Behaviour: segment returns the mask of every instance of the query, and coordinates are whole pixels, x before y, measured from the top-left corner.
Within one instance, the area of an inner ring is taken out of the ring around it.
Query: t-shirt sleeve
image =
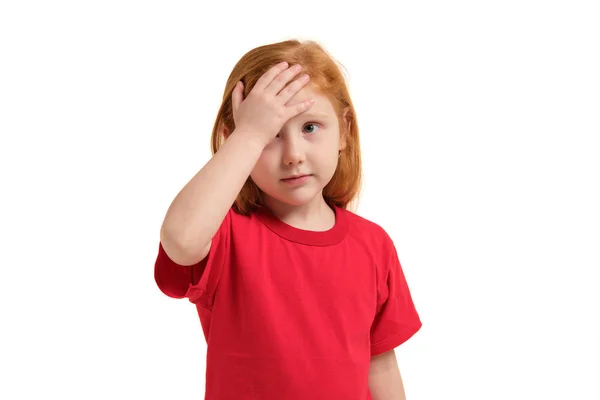
[[[233,209],[230,209],[212,240],[211,247],[208,255],[199,263],[189,266],[179,265],[169,258],[163,247],[161,242],[159,242],[158,254],[155,262],[154,275],[156,284],[165,295],[176,299],[186,298],[193,303],[211,309],[217,285],[224,265],[227,261],[229,253],[230,235]]]
[[[400,263],[395,246],[391,242],[390,255],[378,283],[378,296],[377,311],[371,329],[371,356],[377,355],[393,349],[405,342],[421,328],[422,324],[418,313],[414,305],[409,288]]]

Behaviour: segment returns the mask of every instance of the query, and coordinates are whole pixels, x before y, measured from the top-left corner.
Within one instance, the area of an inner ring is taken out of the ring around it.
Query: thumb
[[[232,106],[235,111],[238,107],[241,102],[240,98],[243,92],[243,83],[240,81],[238,81],[235,86],[232,92]]]

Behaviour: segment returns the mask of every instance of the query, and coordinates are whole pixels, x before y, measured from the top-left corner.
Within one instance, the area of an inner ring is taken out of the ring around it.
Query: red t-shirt
[[[393,349],[407,340],[421,328],[421,321],[415,308],[392,240],[380,226],[342,208],[335,207],[336,223],[332,229],[320,232],[297,229],[277,219],[265,206],[247,217],[230,210],[213,239],[209,255],[198,265],[181,267],[170,260],[160,243],[155,268],[155,280],[162,293],[174,298],[187,298],[196,305],[207,344],[205,400],[316,400],[320,399],[369,400],[368,379],[371,356]]]

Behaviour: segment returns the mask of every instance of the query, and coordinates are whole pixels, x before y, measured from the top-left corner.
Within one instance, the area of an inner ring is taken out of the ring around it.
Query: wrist
[[[263,149],[267,146],[268,142],[265,139],[261,138],[259,134],[250,130],[242,128],[241,129],[235,128],[231,135],[232,136],[236,136],[234,137],[239,138],[249,146],[262,153]]]

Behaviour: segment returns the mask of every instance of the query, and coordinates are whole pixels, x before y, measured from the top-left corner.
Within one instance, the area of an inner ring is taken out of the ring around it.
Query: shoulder
[[[342,211],[346,214],[346,217],[349,224],[355,232],[359,232],[368,235],[373,235],[381,240],[391,240],[390,236],[383,226],[377,222],[366,218],[346,209]]]
[[[227,213],[225,220],[229,221],[230,224],[235,225],[252,225],[257,223],[255,216],[253,212],[247,213],[249,214],[244,214],[239,211],[234,208],[236,207],[230,207]]]
[[[355,239],[364,243],[375,250],[387,255],[395,247],[392,239],[384,227],[379,223],[359,215],[349,210],[345,209],[342,211],[345,213],[349,226],[350,226],[349,233]]]
[[[229,237],[234,234],[248,234],[248,231],[252,231],[256,229],[256,220],[252,214],[248,215],[245,215],[237,211],[232,207],[230,207],[227,212],[220,225],[214,239],[219,238],[223,239]]]

